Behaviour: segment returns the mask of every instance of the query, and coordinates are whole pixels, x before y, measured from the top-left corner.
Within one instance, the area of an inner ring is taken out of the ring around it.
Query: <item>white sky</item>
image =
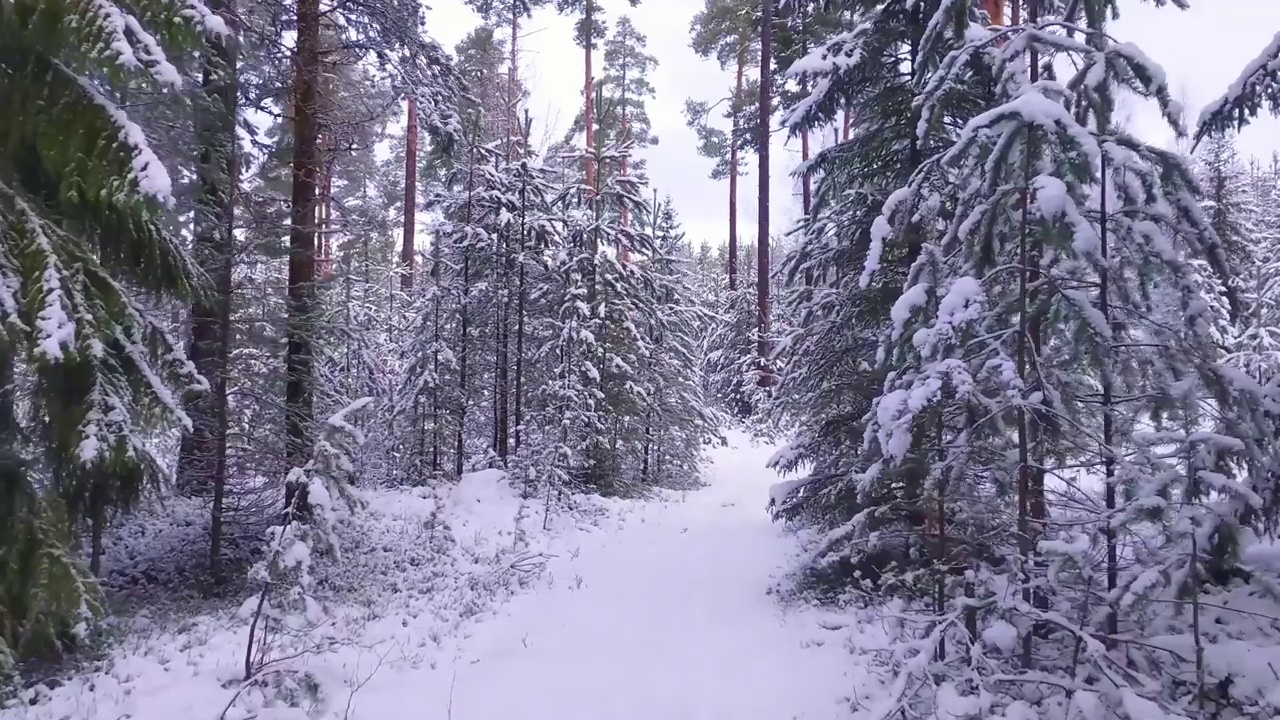
[[[648,36],[648,51],[660,61],[652,81],[657,93],[647,108],[660,143],[646,151],[650,181],[661,195],[672,195],[690,240],[723,243],[727,237],[727,182],[707,178],[713,162],[697,155],[695,134],[685,126],[682,110],[686,98],[713,100],[725,96],[733,83],[730,73],[721,71],[713,60],[701,60],[688,46],[690,20],[703,4],[702,0],[642,0],[639,8],[629,8],[624,0],[600,0],[610,21],[628,13],[639,30]],[[1112,28],[1116,38],[1134,42],[1166,70],[1174,93],[1187,107],[1189,124],[1193,124],[1202,106],[1219,95],[1280,28],[1280,0],[1191,0],[1193,10],[1156,9],[1140,0],[1124,0],[1126,15]],[[581,102],[583,51],[572,42],[571,19],[543,9],[522,26],[521,76],[533,95],[528,109],[534,119],[533,138],[562,136]],[[785,230],[799,212],[799,195],[789,174],[799,157],[798,142],[783,148],[780,138],[772,148],[772,226],[775,233]],[[427,0],[427,31],[449,50],[479,21],[459,0]],[[1242,154],[1266,157],[1280,148],[1280,121],[1264,119],[1245,131],[1240,140]],[[757,214],[757,179],[753,170],[741,180],[739,191],[739,225],[742,238],[753,238]],[[1155,111],[1140,107],[1130,116],[1131,127],[1154,143],[1171,144],[1173,136]],[[746,165],[754,170],[756,159],[750,155]],[[600,52],[597,48],[595,63],[599,75]]]

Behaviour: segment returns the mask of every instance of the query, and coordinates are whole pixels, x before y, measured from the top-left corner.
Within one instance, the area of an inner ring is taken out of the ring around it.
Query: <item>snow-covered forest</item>
[[[703,238],[685,231],[679,208],[712,201],[668,196],[651,182],[659,63],[640,24],[658,0],[459,0],[476,25],[451,48],[432,37],[436,10],[416,0],[0,0],[0,720],[690,719],[1151,720],[1280,717],[1280,158],[1243,152],[1237,134],[1280,111],[1280,32],[1194,117],[1165,71],[1115,25],[1138,0],[700,0],[680,41],[728,80],[715,94],[677,99],[692,146],[680,147],[681,172],[714,182],[719,231]],[[558,124],[536,112],[525,43],[552,17],[579,59],[552,76],[578,93]],[[779,227],[778,177],[794,180],[800,217]],[[1161,117],[1171,145],[1132,124],[1135,111]],[[1210,0],[1155,0],[1160,14]]]

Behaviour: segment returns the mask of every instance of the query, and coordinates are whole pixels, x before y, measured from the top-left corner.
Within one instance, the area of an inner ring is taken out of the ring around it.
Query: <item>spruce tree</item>
[[[1253,120],[1264,107],[1273,115],[1280,115],[1280,31],[1275,36],[1253,61],[1248,63],[1240,75],[1229,87],[1226,93],[1207,105],[1201,112],[1195,137],[1198,142],[1209,135],[1231,130],[1239,130]]]
[[[1200,188],[1178,155],[1146,145],[1114,125],[1115,97],[1124,91],[1147,98],[1181,129],[1162,72],[1138,51],[1107,36],[1108,3],[1082,3],[1084,33],[1027,30],[1073,23],[1053,5],[1031,2],[1013,28],[991,28],[984,13],[957,3],[885,3],[811,59],[827,76],[874,88],[876,45],[892,33],[894,16],[919,29],[903,47],[921,76],[910,87],[911,137],[896,150],[915,167],[869,223],[861,289],[906,267],[905,280],[885,314],[875,364],[883,378],[860,422],[866,431],[844,440],[842,478],[815,472],[780,498],[789,516],[816,519],[831,530],[817,550],[816,572],[836,581],[858,574],[873,597],[898,596],[922,614],[902,627],[887,715],[984,717],[1033,712],[1040,717],[1070,717],[1069,707],[1097,707],[1096,717],[1173,717],[1193,712],[1227,668],[1194,660],[1175,664],[1137,638],[1168,633],[1200,646],[1203,627],[1179,625],[1165,603],[1198,598],[1238,576],[1241,553],[1274,511],[1272,418],[1264,389],[1230,368],[1220,343],[1230,315],[1205,290],[1223,282],[1229,265],[1221,242],[1195,200]],[[813,452],[815,438],[839,453],[834,427],[783,453],[784,464]],[[830,88],[798,107],[800,118],[840,107]],[[1073,56],[1072,75],[1059,79],[1045,57]],[[1163,674],[1197,678],[1187,685],[1150,680]],[[788,374],[812,382],[835,374]],[[1049,677],[1057,691],[1029,689]],[[792,341],[813,343],[811,330]],[[793,282],[804,260],[789,267]]]
[[[171,177],[138,125],[114,98],[116,84],[137,81],[173,92],[183,79],[165,53],[192,49],[202,36],[228,40],[227,25],[200,2],[124,6],[104,2],[94,9],[33,0],[13,0],[0,4],[0,104],[11,110],[0,124],[0,467],[0,500],[0,560],[6,569],[0,581],[0,667],[7,671],[15,660],[54,653],[81,638],[99,610],[94,584],[68,543],[87,526],[97,538],[110,512],[132,505],[161,472],[143,437],[155,417],[191,426],[174,392],[209,387],[136,293],[182,297],[205,292],[197,271],[165,223],[174,202]],[[30,409],[18,414],[17,398],[24,397]],[[125,33],[124,19],[138,28]]]
[[[1244,311],[1236,324],[1229,344],[1231,364],[1245,372],[1262,386],[1269,386],[1274,382],[1277,363],[1280,359],[1280,158],[1274,156],[1265,167],[1256,161],[1251,166],[1244,191],[1248,196],[1252,214],[1250,232],[1243,245],[1245,252],[1243,264],[1239,266],[1235,284]]]

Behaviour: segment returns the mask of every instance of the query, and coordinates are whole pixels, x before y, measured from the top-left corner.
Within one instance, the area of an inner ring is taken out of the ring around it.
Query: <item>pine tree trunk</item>
[[[415,97],[409,96],[407,104],[406,145],[404,181],[404,198],[401,258],[402,273],[401,280],[401,290],[408,294],[412,289],[414,282],[415,244],[415,232],[416,226],[415,217],[417,194],[416,185],[417,163],[417,113]]]
[[[289,467],[303,467],[311,456],[313,408],[314,359],[311,333],[315,312],[315,259],[316,243],[315,210],[320,161],[315,112],[318,98],[317,86],[320,67],[320,0],[296,0],[296,51],[293,95],[294,125],[292,176],[290,244],[287,297],[286,397],[285,402],[286,456]],[[309,509],[305,496],[305,487],[291,484],[286,490],[285,508],[293,506],[297,494],[302,493],[297,506],[304,517]]]
[[[584,45],[584,107],[585,145],[587,152],[584,159],[584,183],[586,187],[594,190],[596,186],[596,171],[594,157],[592,153],[595,148],[594,125],[594,103],[592,58],[593,50],[593,21],[594,5],[593,0],[586,0],[584,11],[585,26],[587,30]]]
[[[736,291],[738,284],[738,213],[737,208],[740,159],[739,136],[739,109],[744,98],[745,71],[746,67],[748,46],[745,42],[738,52],[735,75],[735,84],[734,105],[732,113],[732,133],[730,138],[729,187],[729,233],[728,256],[728,284],[730,292]]]
[[[1003,24],[1003,10],[1004,0],[985,0],[984,4],[990,18],[991,24],[995,26],[999,26]]]
[[[766,387],[772,384],[772,376],[769,366],[770,344],[769,340],[770,324],[770,237],[769,146],[770,142],[772,69],[772,28],[774,16],[774,0],[763,0],[761,36],[760,100],[759,111],[759,185],[757,247],[757,344],[760,366],[759,385]]]
[[[520,3],[512,1],[511,8],[509,58],[507,113],[507,133],[506,160],[510,163],[516,152],[518,97],[518,57],[519,15]]]

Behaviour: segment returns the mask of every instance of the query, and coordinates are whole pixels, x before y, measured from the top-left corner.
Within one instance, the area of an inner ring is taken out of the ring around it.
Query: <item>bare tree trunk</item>
[[[405,162],[403,224],[401,255],[402,274],[401,279],[401,290],[407,293],[413,290],[415,257],[415,235],[416,223],[415,218],[417,195],[416,186],[417,164],[417,111],[415,97],[409,96],[407,103],[406,147]]]
[[[289,467],[304,466],[311,454],[312,436],[314,364],[311,332],[315,311],[315,259],[316,243],[315,208],[320,161],[315,112],[318,98],[320,19],[319,0],[297,0],[296,17],[296,49],[293,97],[294,112],[290,244],[287,296],[286,403],[286,456]],[[308,510],[304,486],[291,484],[286,491],[285,507],[292,507],[296,496],[301,494],[297,507],[304,518]]]
[[[770,270],[770,223],[769,152],[771,117],[772,51],[772,28],[774,17],[774,0],[763,0],[761,35],[760,99],[759,114],[759,182],[757,256],[757,341],[760,366],[759,384],[766,387],[772,384],[772,375],[769,367],[770,345],[769,339],[770,325],[770,290],[769,286]]]

